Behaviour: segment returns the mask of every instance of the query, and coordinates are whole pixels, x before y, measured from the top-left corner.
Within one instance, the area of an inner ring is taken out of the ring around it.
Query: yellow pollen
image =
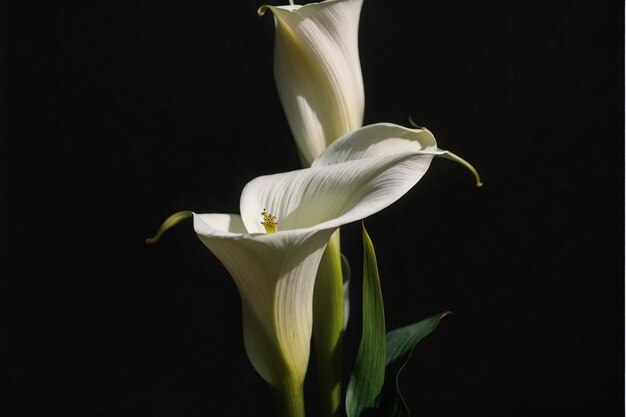
[[[266,209],[262,209],[264,210],[260,213],[263,217],[263,221],[261,223],[264,227],[266,231],[266,233],[275,233],[276,231],[276,225],[278,224],[276,221],[276,217],[268,213]]]

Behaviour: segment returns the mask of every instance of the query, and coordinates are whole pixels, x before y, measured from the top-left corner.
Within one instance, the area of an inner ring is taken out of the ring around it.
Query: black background
[[[294,145],[276,93],[272,72],[273,24],[271,16],[257,17],[258,0],[233,0],[228,2],[159,0],[131,2],[50,2],[6,7],[2,29],[2,134],[0,142],[0,244],[1,252],[0,403],[3,416],[223,416],[272,415],[274,408],[267,387],[251,367],[243,350],[239,296],[227,272],[197,239],[189,221],[178,226],[152,247],[143,243],[173,211],[237,212],[240,190],[254,176],[299,168]],[[616,1],[423,1],[365,0],[361,15],[360,48],[366,95],[365,124],[384,121],[407,125],[408,115],[434,133],[440,146],[461,155],[477,167],[486,185],[477,190],[468,171],[453,162],[437,158],[423,180],[395,205],[365,220],[377,251],[389,330],[447,309],[453,312],[417,349],[399,381],[414,416],[624,415],[624,372],[624,3]],[[343,248],[353,263],[353,319],[346,336],[346,377],[358,342],[361,256],[360,223],[342,228]],[[314,417],[313,372],[307,381],[307,397]]]

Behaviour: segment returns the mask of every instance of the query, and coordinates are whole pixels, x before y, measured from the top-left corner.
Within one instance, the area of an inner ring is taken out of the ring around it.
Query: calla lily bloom
[[[427,157],[425,155],[438,156],[455,161],[466,167],[475,176],[475,185],[480,188],[483,184],[479,175],[473,166],[462,158],[450,151],[439,149],[432,133],[427,129],[422,127],[414,128],[408,128],[400,125],[389,123],[377,123],[365,126],[353,134],[346,135],[338,140],[315,161],[312,166],[317,167],[336,164],[352,160],[364,160],[372,158],[391,157],[408,153],[415,153]]]
[[[199,238],[223,264],[234,280],[242,299],[244,339],[247,354],[255,369],[277,392],[282,413],[287,416],[304,416],[302,388],[309,360],[314,286],[318,265],[331,235],[342,225],[363,219],[389,206],[415,185],[427,171],[434,156],[447,153],[437,148],[435,138],[426,129],[409,129],[390,124],[369,125],[346,135],[331,146],[309,168],[256,178],[244,187],[240,201],[240,214],[197,214],[189,212],[175,214],[166,221],[153,241],[165,230],[189,215],[193,215],[194,228]]]
[[[268,9],[273,12],[275,19],[274,73],[279,96],[304,166],[309,166],[334,140],[362,126],[364,106],[364,90],[358,48],[358,36],[359,18],[363,0],[329,0],[305,5],[263,6],[259,9],[260,16]]]

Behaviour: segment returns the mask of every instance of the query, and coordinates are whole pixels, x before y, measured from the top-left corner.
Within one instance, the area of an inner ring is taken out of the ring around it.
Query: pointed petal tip
[[[159,241],[161,236],[164,232],[168,230],[182,221],[192,216],[194,212],[190,211],[182,211],[174,213],[170,216],[162,223],[157,232],[153,237],[147,238],[145,239],[145,243],[149,245],[154,244]]]
[[[260,17],[262,17],[265,13],[269,7],[268,5],[263,5],[259,7],[257,11],[257,15]]]
[[[441,156],[446,158],[457,162],[466,167],[474,175],[475,179],[475,185],[478,189],[483,186],[483,183],[478,172],[470,163],[466,161],[462,158],[455,154],[449,151],[443,151]]]
[[[466,161],[453,153],[445,150],[443,156],[460,163],[471,171],[475,178],[475,186],[480,189],[484,184],[481,180],[480,176],[476,169],[470,164]],[[413,119],[410,114],[408,117],[409,124],[415,128],[424,130],[425,129],[423,126],[419,126]]]
[[[418,125],[413,119],[411,115],[409,115],[408,118],[409,124],[415,128],[420,129],[424,129],[424,127]]]

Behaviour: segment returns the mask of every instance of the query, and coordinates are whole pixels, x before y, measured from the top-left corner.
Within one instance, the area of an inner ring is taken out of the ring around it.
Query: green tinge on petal
[[[173,214],[166,219],[161,225],[156,234],[152,237],[145,240],[145,244],[152,244],[157,243],[163,233],[178,224],[182,221],[188,218],[193,216],[193,211],[181,211]]]
[[[291,393],[283,399],[289,404],[298,405],[290,402],[297,393],[297,389],[304,381],[309,361],[310,351],[314,287],[316,274],[324,249],[334,230],[325,230],[278,231],[272,234],[226,233],[214,229],[197,214],[194,218],[194,228],[201,241],[221,262],[233,278],[242,300],[243,333],[246,352],[254,368],[265,381],[277,389],[286,384]]]
[[[476,183],[476,187],[482,187],[483,183],[481,180],[480,176],[475,168],[468,162],[462,158],[455,154],[449,151],[442,151],[442,153],[438,156],[455,161],[459,163],[469,169],[474,176]]]
[[[453,160],[461,164],[470,170],[475,177],[476,183],[476,187],[482,187],[483,184],[477,171],[473,166],[463,159],[457,155],[449,151],[444,151],[441,155],[442,157]],[[420,126],[413,120],[411,116],[409,116],[409,123],[413,126],[418,129],[425,129]]]
[[[272,390],[275,398],[279,417],[305,417],[305,406],[303,388],[300,383],[294,383],[291,381],[283,381],[285,382],[277,386],[272,386]]]
[[[270,6],[268,5],[263,5],[259,7],[257,11],[257,15],[260,17],[262,17]]]

